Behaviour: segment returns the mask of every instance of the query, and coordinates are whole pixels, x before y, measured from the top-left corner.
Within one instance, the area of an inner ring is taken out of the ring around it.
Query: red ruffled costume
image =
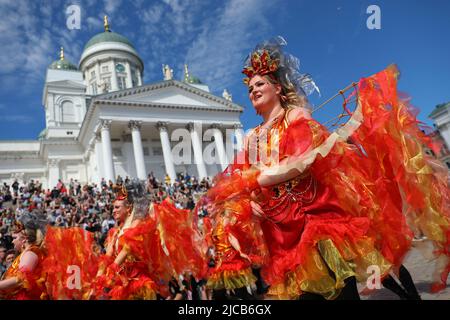
[[[154,220],[147,218],[134,227],[124,230],[121,235],[121,228],[113,228],[109,230],[108,236],[105,242],[105,248],[112,246],[113,252],[111,256],[105,255],[101,258],[99,269],[103,270],[103,274],[94,281],[95,294],[97,299],[128,300],[156,300],[157,285],[151,272],[152,268],[149,257],[147,256],[145,248],[153,245],[154,236],[156,232],[156,228]],[[127,254],[124,262],[119,265],[114,261],[122,250],[126,250]]]
[[[398,98],[396,88],[397,71],[395,67],[391,67],[373,76],[362,80],[358,84],[358,107],[348,125],[332,134],[313,119],[300,118],[289,124],[286,117],[277,120],[270,130],[267,144],[251,143],[246,145],[243,164],[233,164],[216,181],[216,186],[207,194],[213,202],[230,201],[237,196],[248,197],[259,187],[256,181],[259,172],[251,163],[251,154],[263,155],[279,146],[275,156],[264,161],[274,175],[294,170],[298,170],[298,176],[290,181],[262,189],[257,199],[265,212],[261,224],[270,255],[270,261],[263,266],[262,275],[271,286],[270,293],[283,298],[293,298],[305,291],[321,294],[328,299],[334,299],[339,293],[347,277],[354,276],[361,281],[368,277],[367,266],[377,265],[383,277],[393,267],[399,267],[411,245],[412,233],[405,216],[412,217],[412,226],[419,226],[426,236],[434,241],[446,262],[441,279],[445,283],[448,274],[449,224],[447,172],[424,153],[423,145],[431,146],[428,138],[421,132],[409,106]],[[249,136],[248,141],[259,134],[257,128]],[[409,211],[403,211],[403,205],[410,205]],[[274,161],[279,155],[280,163]]]
[[[101,254],[92,234],[80,228],[65,228],[49,227],[44,241],[47,253],[42,263],[43,268],[33,273],[45,287],[41,298],[54,299],[108,299],[119,300],[142,299],[156,299],[156,294],[168,296],[167,287],[168,281],[174,276],[188,271],[200,278],[206,274],[206,261],[194,242],[194,235],[190,212],[176,209],[170,200],[166,199],[163,203],[152,205],[150,214],[138,222],[123,229],[114,228],[109,231],[105,244],[108,254]],[[114,262],[123,249],[127,252],[125,260],[119,265]]]
[[[74,299],[78,300],[83,299],[89,299],[92,292],[91,287],[92,281],[95,277],[97,273],[100,254],[99,250],[96,246],[92,233],[86,231],[81,228],[61,228],[48,226],[44,241],[44,245],[46,249],[46,255],[42,262],[43,268],[40,281],[45,284],[46,288],[45,293],[45,299],[54,299],[63,300]]]

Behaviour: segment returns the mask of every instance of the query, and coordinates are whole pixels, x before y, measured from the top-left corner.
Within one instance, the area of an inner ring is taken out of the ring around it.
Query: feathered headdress
[[[247,85],[251,78],[257,74],[262,75],[269,75],[279,82],[283,86],[287,87],[293,85],[300,96],[307,96],[316,91],[320,94],[320,90],[312,79],[311,75],[300,73],[300,63],[299,59],[289,54],[283,52],[282,47],[288,44],[282,36],[278,36],[258,44],[252,52],[247,56],[244,68],[242,72],[248,77],[243,80]]]

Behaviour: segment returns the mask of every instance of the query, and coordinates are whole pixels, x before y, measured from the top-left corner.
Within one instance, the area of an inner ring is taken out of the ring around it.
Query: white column
[[[96,82],[97,86],[99,83],[100,85],[101,77],[100,71],[101,73],[100,67],[100,63],[97,59],[95,66],[96,74]]]
[[[191,141],[194,153],[194,157],[196,165],[197,165],[198,177],[200,180],[207,177],[207,173],[204,161],[203,160],[202,141],[201,141],[199,136],[197,130],[195,130],[195,126],[193,122],[189,123],[187,127],[190,132],[191,136]]]
[[[171,147],[169,137],[167,130],[167,123],[163,122],[158,122],[157,127],[160,133],[161,146],[162,146],[164,160],[166,171],[170,178],[172,183],[176,180],[176,174],[173,159]]]
[[[131,130],[133,146],[134,156],[136,164],[137,177],[141,180],[146,180],[146,175],[145,162],[142,143],[140,130],[141,126],[141,121],[129,121],[129,125],[128,125]]]
[[[233,126],[234,130],[234,134],[236,138],[237,151],[239,152],[240,151],[243,149],[243,144],[244,139],[243,137],[244,133],[241,124],[236,124]]]
[[[138,83],[138,86],[142,86],[142,77],[141,72],[137,67],[136,71]]]
[[[112,152],[111,139],[110,134],[111,120],[101,120],[101,129],[102,151],[103,157],[104,173],[104,177],[107,181],[111,180],[111,181],[115,182],[114,164],[113,163]]]
[[[137,176],[136,165],[131,134],[124,134],[122,137],[123,142],[122,151],[127,163],[126,169],[128,177],[135,177]]]
[[[118,90],[118,86],[116,70],[115,66],[116,66],[115,60],[112,60],[112,64],[113,64],[112,68],[112,72],[111,87],[112,91],[116,91]]]
[[[103,176],[104,177],[105,176],[103,168],[103,157],[102,152],[101,137],[100,133],[96,133],[95,142],[95,150],[97,165],[97,175],[98,181],[96,182],[100,183]]]
[[[51,189],[57,185],[58,181],[60,178],[60,171],[59,166],[60,160],[58,159],[49,159],[48,162],[48,188]]]
[[[219,124],[213,124],[211,127],[213,130],[214,139],[216,147],[217,154],[222,170],[226,170],[228,163],[228,159],[227,159],[225,150],[224,145],[222,132],[221,132]]]
[[[131,70],[129,62],[126,62],[125,67],[127,75],[126,82],[126,88],[132,88],[132,83]]]
[[[91,177],[89,176],[88,169],[89,163],[87,155],[86,157],[83,157],[81,164],[78,166],[82,167],[80,169],[80,174],[79,178],[81,179],[78,181],[84,184],[85,184],[89,181]]]

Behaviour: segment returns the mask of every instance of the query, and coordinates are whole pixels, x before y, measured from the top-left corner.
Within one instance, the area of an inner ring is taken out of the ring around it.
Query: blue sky
[[[209,85],[213,93],[220,95],[225,87],[233,94],[233,101],[244,106],[245,110],[241,119],[246,129],[260,123],[247,98],[246,88],[242,83],[241,66],[246,55],[259,41],[281,34],[288,42],[287,50],[301,60],[301,71],[312,74],[323,96],[312,95],[311,102],[318,105],[351,82],[380,71],[392,63],[396,63],[402,74],[398,88],[412,96],[412,104],[420,109],[419,119],[429,125],[433,123],[427,117],[436,105],[450,100],[450,0],[422,1],[392,0],[388,1],[338,0],[305,1],[297,0],[211,0],[105,1],[50,0],[46,1],[0,0],[0,88],[0,140],[34,139],[45,126],[42,96],[46,67],[58,58],[59,46],[64,46],[67,58],[77,65],[84,45],[93,35],[103,31],[102,16],[109,15],[112,30],[128,37],[135,46],[145,65],[144,83],[162,81],[161,64],[168,64],[173,68],[176,78],[181,78],[183,64],[188,63],[191,73]],[[73,3],[81,7],[81,30],[69,30],[66,26],[66,8]],[[368,5],[377,4],[381,10],[381,30],[369,30],[366,25]],[[339,112],[341,102],[337,100],[313,116],[322,122],[330,119]]]

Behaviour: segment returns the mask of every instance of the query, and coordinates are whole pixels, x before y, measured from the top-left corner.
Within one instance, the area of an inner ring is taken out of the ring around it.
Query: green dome
[[[109,31],[105,31],[96,35],[89,40],[85,46],[84,49],[85,50],[91,46],[103,42],[114,42],[123,43],[128,45],[133,48],[135,48],[134,47],[130,41],[125,37],[117,33]]]
[[[202,84],[201,80],[198,78],[194,76],[188,76],[188,77],[184,79],[184,82],[191,84]]]
[[[69,70],[78,70],[78,68],[73,64],[67,60],[63,59],[65,58],[54,61],[49,67],[50,69]]]

